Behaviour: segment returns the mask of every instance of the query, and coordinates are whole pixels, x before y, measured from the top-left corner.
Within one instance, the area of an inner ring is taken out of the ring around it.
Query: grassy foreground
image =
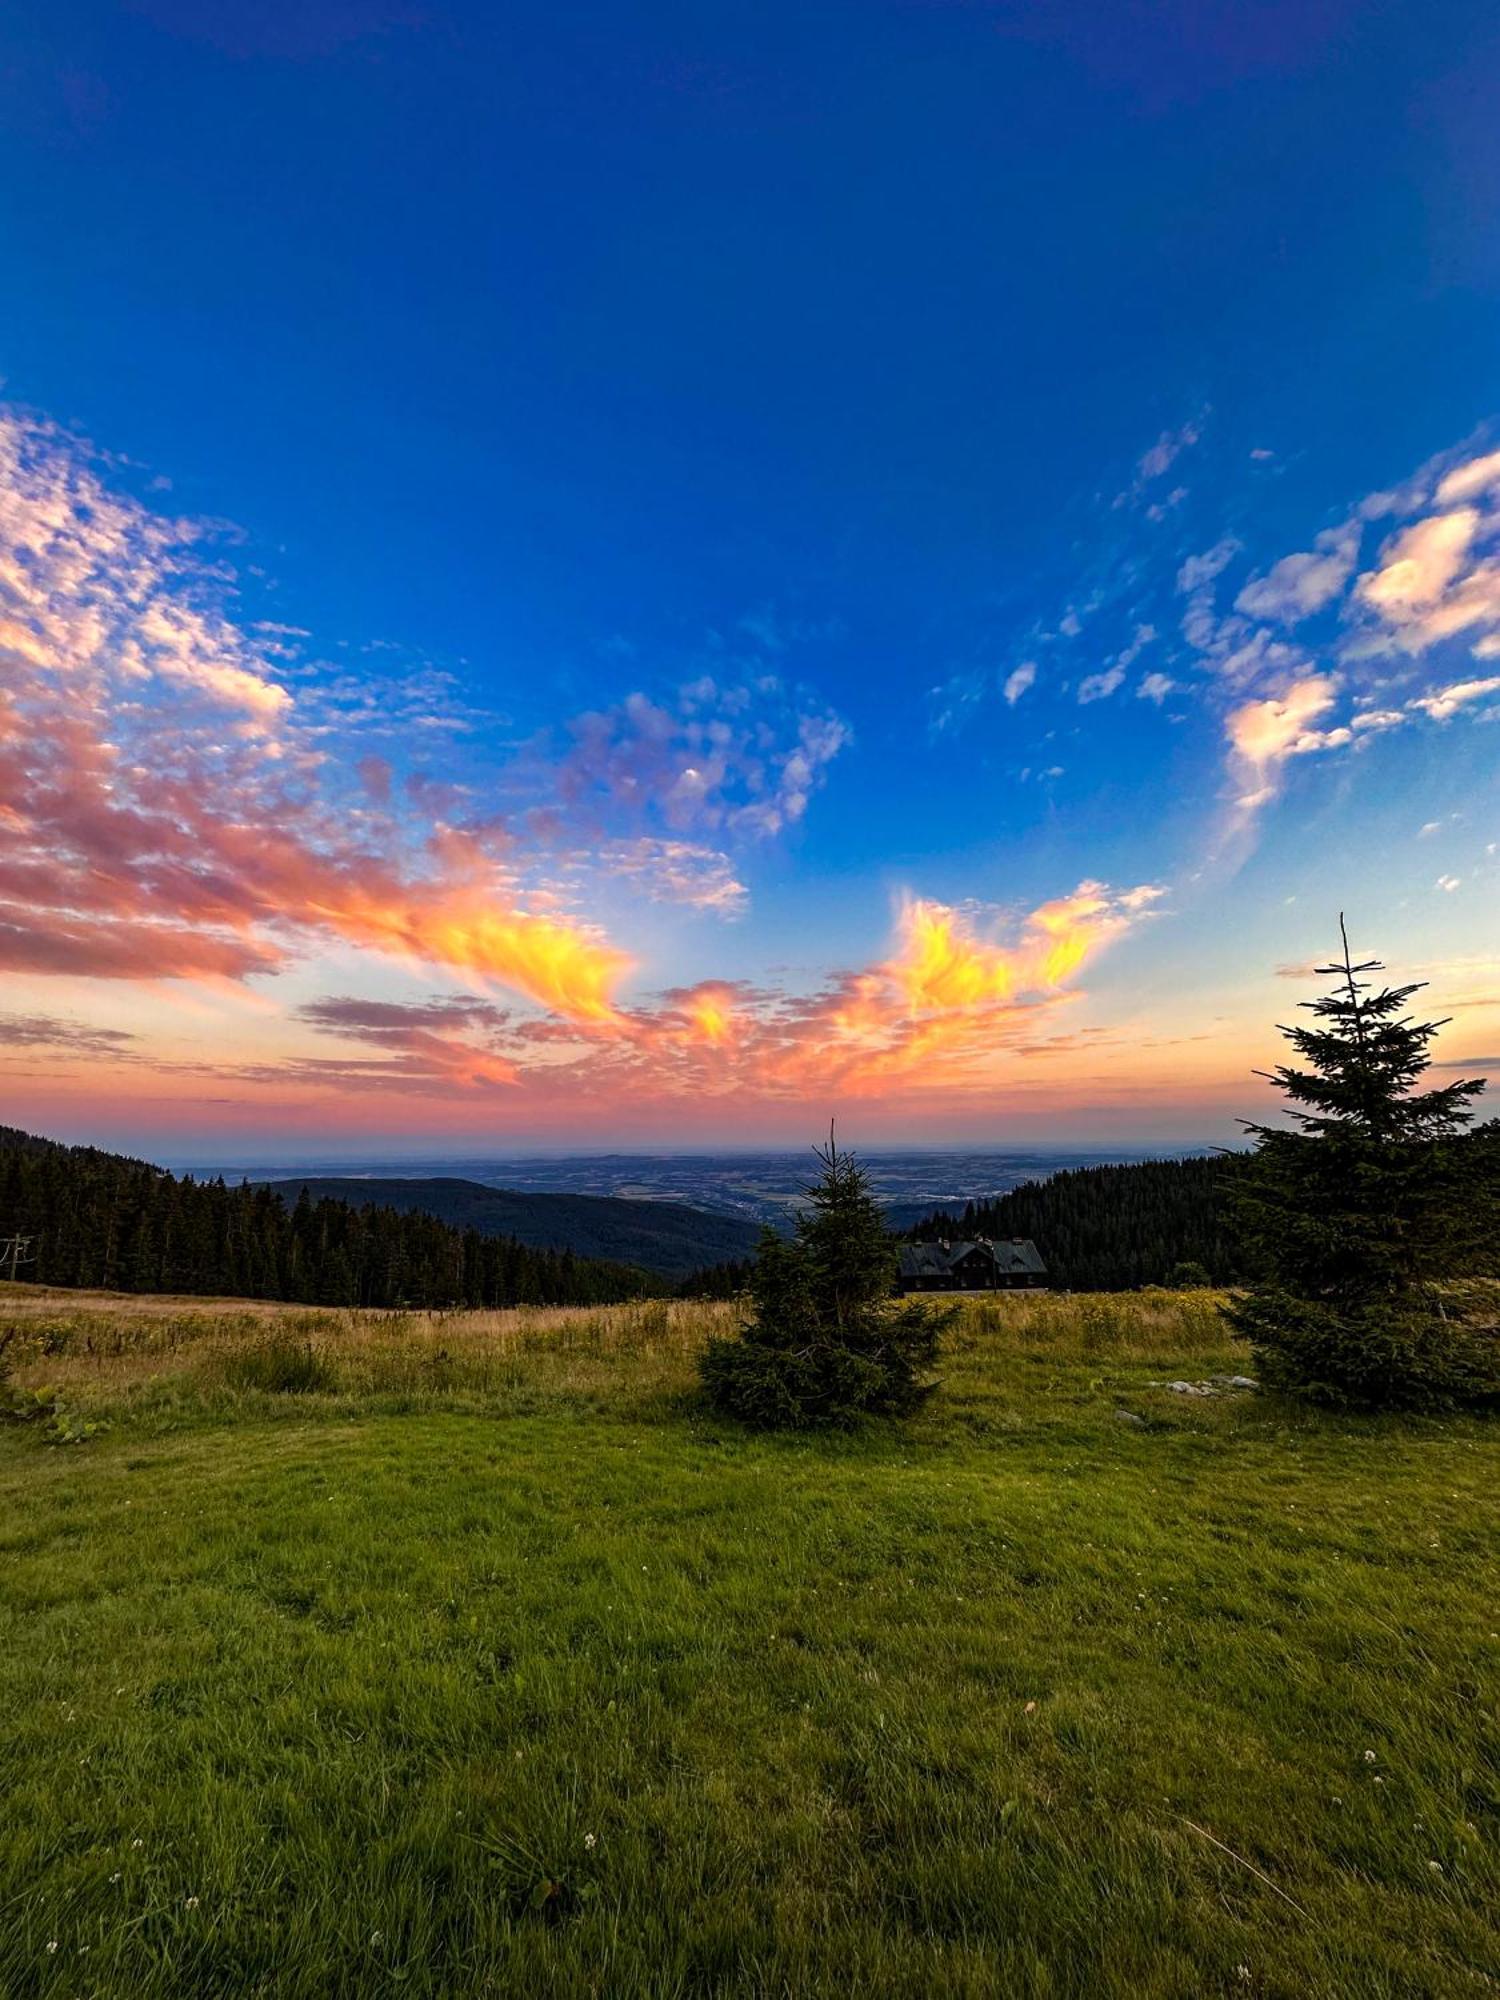
[[[1500,1451],[1482,1423],[1321,1418],[1255,1395],[1189,1400],[1149,1384],[1241,1369],[1204,1294],[1007,1300],[970,1307],[944,1361],[944,1387],[915,1424],[831,1440],[752,1438],[709,1419],[691,1397],[693,1353],[728,1309],[682,1306],[404,1320],[25,1292],[0,1297],[0,1323],[22,1322],[20,1380],[59,1393],[66,1435],[107,1419],[82,1446],[47,1445],[40,1424],[0,1431],[0,1985],[5,1997],[631,1995],[1405,1996],[1494,1994],[1499,1986],[1495,1588]]]

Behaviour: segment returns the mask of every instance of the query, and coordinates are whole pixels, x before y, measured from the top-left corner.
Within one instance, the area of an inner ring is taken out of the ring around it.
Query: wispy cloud
[[[1179,529],[1172,525],[1189,496],[1184,486],[1163,490],[1164,474],[1203,439],[1208,412],[1159,437],[1138,459],[1128,484],[1108,499],[1108,487],[1079,498],[1068,526],[1058,525],[1058,547],[1090,552],[1080,572],[1058,579],[1056,608],[1030,617],[999,637],[988,631],[974,650],[978,660],[946,675],[930,691],[931,732],[938,736],[961,731],[999,699],[1013,708],[1032,687],[1072,696],[1085,707],[1106,700],[1122,686],[1143,645],[1157,637],[1155,625],[1143,615],[1166,549],[1177,551]],[[1186,562],[1211,573],[1212,553]],[[1228,541],[1222,561],[1228,561],[1239,544]],[[1173,569],[1181,559],[1180,551],[1170,554]]]
[[[1225,729],[1245,787],[1237,801],[1242,809],[1262,805],[1273,794],[1276,772],[1287,760],[1345,744],[1351,739],[1347,729],[1326,730],[1317,726],[1335,706],[1339,684],[1329,676],[1312,675],[1291,682],[1281,694],[1247,701],[1229,710]]]
[[[1481,660],[1500,650],[1500,452],[1475,455],[1445,453],[1393,489],[1368,495],[1306,550],[1282,557],[1240,584],[1228,612],[1218,609],[1219,580],[1243,552],[1237,539],[1228,536],[1178,569],[1177,590],[1188,599],[1181,630],[1205,697],[1221,709],[1236,803],[1243,815],[1276,797],[1281,769],[1293,758],[1353,747],[1424,718],[1437,722],[1490,713],[1498,682],[1493,677],[1441,675],[1450,646],[1464,643]],[[1365,525],[1394,521],[1371,566],[1356,575]],[[1371,670],[1384,659],[1393,663],[1383,677]]]
[[[1007,676],[1004,684],[1003,693],[1006,704],[1013,707],[1035,683],[1037,676],[1037,667],[1035,661],[1024,661]]]
[[[138,1038],[128,1032],[52,1016],[0,1014],[0,1050],[39,1048],[73,1054],[119,1058]]]
[[[775,675],[759,674],[752,680],[727,683],[707,674],[680,687],[668,702],[637,691],[612,708],[585,712],[566,726],[571,743],[550,772],[558,793],[568,804],[656,816],[672,831],[723,830],[753,837],[772,837],[800,821],[828,766],[848,741],[848,727],[827,708],[811,703]]]
[[[631,882],[652,901],[669,903],[727,918],[742,917],[749,904],[749,891],[736,873],[730,857],[717,849],[684,841],[645,835],[603,844],[590,858],[599,872]]]
[[[1279,559],[1265,576],[1252,577],[1241,589],[1235,601],[1236,608],[1250,617],[1274,621],[1286,625],[1294,624],[1324,608],[1343,591],[1356,563],[1362,529],[1357,519],[1318,535],[1313,551],[1292,554]]]

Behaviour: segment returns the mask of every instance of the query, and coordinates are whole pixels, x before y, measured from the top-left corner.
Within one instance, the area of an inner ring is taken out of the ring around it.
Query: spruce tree
[[[1290,1101],[1291,1128],[1248,1124],[1258,1146],[1234,1187],[1242,1241],[1260,1281],[1227,1311],[1236,1331],[1253,1342],[1263,1380],[1341,1405],[1435,1407],[1486,1398],[1500,1390],[1500,1352],[1495,1333],[1448,1309],[1439,1283],[1486,1268],[1486,1246],[1497,1234],[1494,1127],[1466,1133],[1481,1078],[1417,1089],[1431,1063],[1431,1042],[1445,1021],[1416,1021],[1406,1009],[1419,984],[1373,989],[1366,975],[1385,970],[1377,959],[1353,964],[1341,917],[1342,958],[1316,970],[1338,981],[1333,991],[1303,1005],[1312,1023],[1280,1028],[1302,1062],[1281,1065],[1267,1077]]]
[[[701,1376],[714,1407],[756,1426],[796,1428],[849,1423],[863,1414],[905,1414],[914,1409],[934,1385],[925,1377],[942,1331],[954,1315],[918,1303],[898,1304],[892,1296],[897,1252],[864,1172],[849,1154],[839,1152],[831,1134],[828,1147],[814,1149],[824,1169],[818,1182],[806,1191],[807,1207],[799,1216],[791,1240],[766,1230],[748,1285],[754,1313],[737,1338],[711,1341],[701,1363]]]

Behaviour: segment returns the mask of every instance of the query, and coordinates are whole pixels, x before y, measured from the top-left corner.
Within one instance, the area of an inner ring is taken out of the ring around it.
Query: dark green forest
[[[1193,1277],[1223,1286],[1256,1279],[1260,1259],[1240,1234],[1235,1196],[1253,1156],[1248,1153],[1218,1153],[1204,1156],[1072,1169],[1023,1185],[991,1201],[969,1205],[961,1218],[936,1214],[909,1232],[921,1239],[972,1236],[1033,1239],[1046,1262],[1051,1286],[1075,1291],[1120,1290],[1187,1281],[1187,1267],[1198,1267]],[[1496,1205],[1500,1174],[1500,1121],[1491,1121],[1452,1141],[1464,1194],[1456,1220],[1468,1243],[1464,1261],[1469,1276],[1500,1276],[1500,1233]]]
[[[933,1216],[910,1231],[918,1239],[950,1237],[1030,1238],[1047,1262],[1050,1284],[1066,1290],[1121,1290],[1171,1282],[1179,1266],[1197,1265],[1207,1280],[1222,1285],[1245,1275],[1235,1245],[1228,1193],[1232,1178],[1242,1170],[1241,1155],[1217,1154],[1184,1159],[1136,1162],[1065,1170],[1045,1180],[1026,1183],[993,1200],[969,1205],[961,1218]]]
[[[23,1280],[64,1286],[241,1297],[381,1308],[606,1303],[665,1291],[663,1282],[632,1266],[525,1246],[512,1239],[458,1229],[427,1215],[304,1197],[289,1206],[270,1188],[175,1176],[152,1165],[88,1147],[71,1147],[0,1126],[0,1236],[30,1235],[35,1256],[15,1273]]]

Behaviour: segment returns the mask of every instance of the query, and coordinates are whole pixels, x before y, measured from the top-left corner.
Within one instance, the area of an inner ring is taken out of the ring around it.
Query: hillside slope
[[[754,1252],[759,1233],[752,1223],[680,1204],[613,1197],[498,1189],[460,1178],[374,1179],[319,1177],[264,1182],[291,1207],[305,1187],[313,1201],[328,1199],[432,1216],[460,1229],[510,1238],[534,1249],[571,1250],[575,1255],[634,1264],[668,1278],[682,1278],[701,1268],[747,1257]]]
[[[177,1177],[151,1164],[92,1148],[68,1146],[0,1125],[0,1228],[28,1239],[30,1254],[17,1275],[35,1284],[375,1307],[599,1303],[663,1291],[666,1281],[641,1266],[577,1256],[569,1247],[551,1248],[458,1226],[414,1207],[402,1213],[383,1205],[378,1182],[358,1205],[335,1196],[286,1203],[271,1186]]]

